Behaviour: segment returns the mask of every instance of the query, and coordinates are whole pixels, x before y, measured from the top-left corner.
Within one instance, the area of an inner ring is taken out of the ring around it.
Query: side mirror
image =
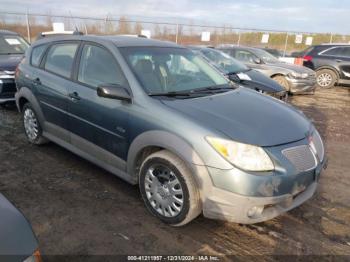
[[[97,89],[97,95],[101,97],[126,101],[130,102],[131,100],[131,96],[128,91],[127,89],[120,85],[116,84],[101,84]]]
[[[257,64],[262,64],[262,60],[259,58],[258,57],[254,57],[253,60],[254,63]]]

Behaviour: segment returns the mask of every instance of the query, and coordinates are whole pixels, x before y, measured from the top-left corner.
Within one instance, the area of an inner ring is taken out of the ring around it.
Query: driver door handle
[[[81,100],[81,98],[77,92],[72,92],[74,93],[69,93],[68,95],[70,99],[74,102],[79,101],[77,100]]]

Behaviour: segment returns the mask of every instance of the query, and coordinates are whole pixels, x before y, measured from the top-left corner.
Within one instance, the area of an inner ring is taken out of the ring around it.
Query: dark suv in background
[[[30,45],[17,33],[5,30],[0,30],[0,105],[6,104],[6,103],[15,101],[14,96],[16,90],[15,79],[15,70],[17,66],[23,57],[26,50]]]
[[[317,75],[317,85],[321,88],[330,88],[337,84],[343,84],[350,85],[350,44],[324,44],[322,45],[316,45],[309,48],[301,52],[296,52],[291,55],[303,58],[303,65],[312,69],[316,71]]]

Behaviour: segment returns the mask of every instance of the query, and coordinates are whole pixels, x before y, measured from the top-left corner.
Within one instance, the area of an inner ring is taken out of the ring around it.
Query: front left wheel
[[[194,178],[192,174],[184,162],[174,154],[166,150],[163,150],[152,154],[143,161],[140,171],[139,184],[141,194],[147,208],[153,215],[157,217],[165,223],[174,226],[181,226],[187,224],[201,213],[201,207],[199,193]]]

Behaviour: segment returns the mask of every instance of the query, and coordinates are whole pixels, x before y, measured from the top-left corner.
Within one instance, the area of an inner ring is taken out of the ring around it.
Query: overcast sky
[[[85,16],[104,17],[108,14],[116,16],[125,15],[136,18],[151,17],[158,21],[169,21],[173,22],[175,18],[180,22],[210,25],[228,25],[237,27],[314,32],[350,33],[350,0],[276,0],[79,0],[0,0],[1,11],[19,11],[24,12],[28,9],[30,13],[34,13],[68,14]]]

